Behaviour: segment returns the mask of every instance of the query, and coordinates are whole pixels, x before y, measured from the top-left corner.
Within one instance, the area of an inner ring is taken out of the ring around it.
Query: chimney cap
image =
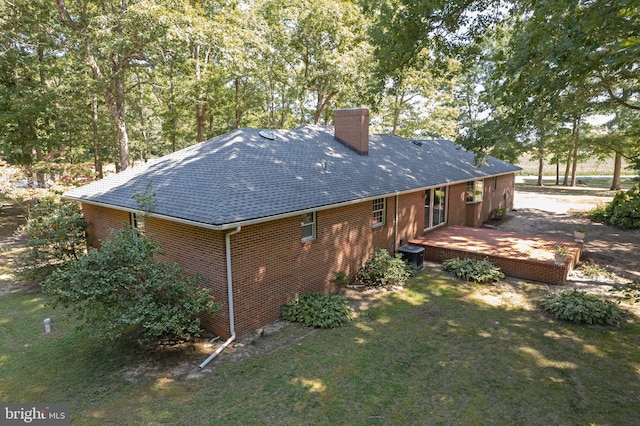
[[[367,108],[361,108],[355,107],[353,108],[338,108],[334,109],[334,114],[338,113],[342,115],[363,115],[364,112],[367,116],[369,113],[369,109]]]

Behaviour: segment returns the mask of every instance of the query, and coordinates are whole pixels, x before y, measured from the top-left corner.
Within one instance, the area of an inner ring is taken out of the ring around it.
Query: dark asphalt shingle
[[[423,140],[420,145],[410,140],[391,135],[370,135],[369,155],[361,156],[334,140],[332,127],[303,126],[290,131],[274,131],[275,141],[261,137],[258,129],[239,129],[67,192],[65,198],[89,201],[132,210],[139,209],[132,196],[135,192],[143,193],[149,181],[156,198],[154,213],[216,226],[220,226],[367,198],[513,172],[521,169],[513,165],[491,157],[479,168],[474,165],[474,155],[446,140]]]

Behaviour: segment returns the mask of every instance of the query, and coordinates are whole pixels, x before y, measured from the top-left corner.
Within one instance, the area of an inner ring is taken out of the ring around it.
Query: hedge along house
[[[331,291],[334,272],[356,273],[375,248],[385,248],[392,253],[410,239],[446,225],[479,227],[496,207],[512,208],[515,173],[520,168],[491,157],[480,167],[474,166],[474,156],[447,140],[409,140],[397,136],[369,134],[369,111],[365,109],[335,110],[334,128],[308,125],[288,131],[276,130],[239,129],[67,192],[64,197],[81,203],[89,226],[88,235],[95,246],[108,237],[110,230],[125,226],[144,227],[145,232],[161,243],[166,260],[175,261],[189,273],[200,274],[216,299],[228,305],[218,313],[202,322],[206,328],[224,337],[245,333],[280,317],[280,307],[296,295],[312,291]],[[144,193],[148,185],[156,199],[151,211],[144,214],[132,196],[137,193]]]

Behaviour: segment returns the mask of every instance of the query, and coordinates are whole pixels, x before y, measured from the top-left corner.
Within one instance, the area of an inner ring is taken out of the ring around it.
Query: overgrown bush
[[[66,264],[51,274],[42,285],[45,294],[51,297],[53,306],[61,305],[69,308],[69,315],[80,321],[79,327],[86,326],[95,337],[114,339],[135,333],[140,336],[139,340],[144,342],[166,337],[179,338],[197,334],[201,331],[198,313],[215,313],[220,308],[208,291],[200,286],[198,277],[186,277],[177,265],[156,260],[155,256],[159,251],[159,246],[144,236],[134,237],[130,230],[114,231],[109,238],[103,242],[100,250],[92,249],[84,256]]]
[[[288,321],[295,322],[299,322],[306,326],[324,328],[333,328],[341,326],[351,318],[352,313],[352,309],[349,305],[347,299],[343,296],[335,294],[326,294],[318,292],[310,292],[294,298],[282,307],[282,318]]]
[[[371,257],[367,260],[364,266],[360,269],[356,275],[356,281],[366,285],[375,286],[383,286],[404,285],[407,279],[412,273],[411,267],[404,262],[400,254],[396,254],[393,258],[386,249],[379,248],[375,250]]]
[[[541,299],[540,303],[543,309],[559,319],[578,323],[612,325],[617,325],[621,324],[624,316],[624,311],[614,302],[575,289],[551,293],[548,294]]]
[[[86,252],[86,232],[87,224],[78,205],[70,202],[63,202],[57,197],[52,196],[41,199],[31,210],[31,217],[21,230],[27,236],[28,251],[21,265],[23,274],[28,278],[34,278],[41,269],[49,266],[62,264],[68,261],[77,259]]]
[[[444,269],[452,273],[459,278],[467,281],[471,281],[479,283],[486,283],[496,281],[505,277],[500,268],[485,259],[484,260],[470,259],[463,259],[456,258],[445,260],[443,263]]]
[[[603,207],[601,206],[594,209],[589,213],[589,217],[592,221],[609,224],[621,229],[640,229],[640,184],[636,184],[626,192],[622,191],[617,192],[612,201],[608,203]]]

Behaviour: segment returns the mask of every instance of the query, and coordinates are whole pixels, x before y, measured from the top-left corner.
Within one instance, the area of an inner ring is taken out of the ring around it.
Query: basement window
[[[301,241],[303,242],[310,241],[316,239],[316,212],[309,212],[311,213],[306,213],[301,216]]]
[[[466,203],[478,203],[483,201],[484,184],[482,180],[477,180],[475,181],[470,181],[467,183],[466,198]]]
[[[374,228],[383,226],[385,224],[386,212],[386,198],[380,198],[372,201],[372,227]]]

